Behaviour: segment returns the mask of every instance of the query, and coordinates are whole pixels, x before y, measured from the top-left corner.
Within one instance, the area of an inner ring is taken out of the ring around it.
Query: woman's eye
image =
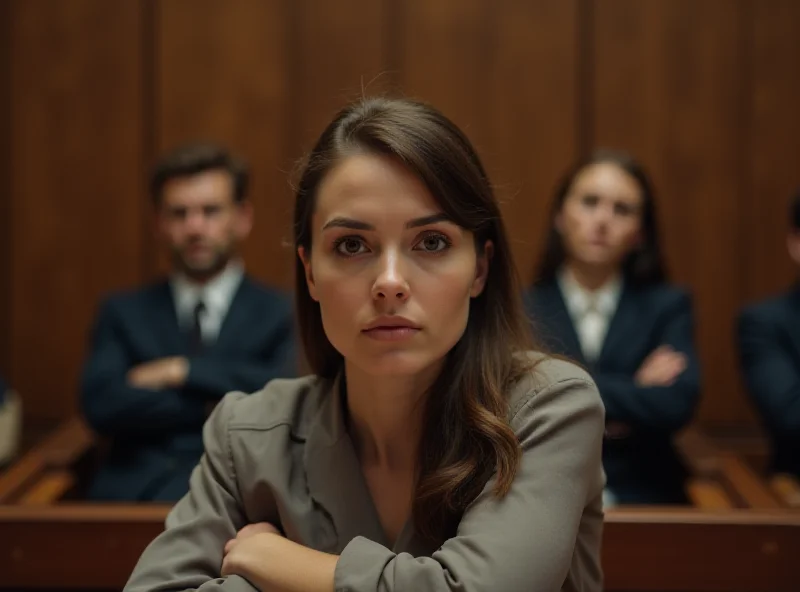
[[[423,252],[439,252],[444,250],[450,246],[449,242],[445,237],[438,235],[432,235],[424,238],[417,244]]]
[[[366,247],[361,239],[356,237],[345,237],[337,242],[335,249],[340,255],[351,256],[358,255],[366,251]]]

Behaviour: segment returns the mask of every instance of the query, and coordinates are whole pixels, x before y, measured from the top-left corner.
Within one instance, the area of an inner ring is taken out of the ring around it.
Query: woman
[[[526,305],[532,319],[546,337],[552,349],[584,364],[591,372],[605,404],[607,426],[603,457],[607,480],[606,504],[660,504],[687,503],[684,488],[686,471],[672,445],[672,436],[690,421],[699,397],[699,368],[693,340],[693,319],[690,295],[667,282],[659,244],[652,186],[642,167],[626,154],[598,152],[568,174],[555,195],[550,234],[534,285],[527,294]]]
[[[407,591],[492,590],[602,590],[599,554],[601,526],[603,405],[589,376],[572,364],[531,352],[505,231],[486,175],[470,143],[450,121],[430,107],[404,100],[369,99],[344,109],[323,133],[308,160],[299,183],[294,220],[297,267],[296,305],[306,354],[315,375],[303,379],[274,381],[254,395],[230,394],[222,401],[205,427],[206,454],[191,478],[189,494],[171,511],[165,532],[145,551],[125,590]]]

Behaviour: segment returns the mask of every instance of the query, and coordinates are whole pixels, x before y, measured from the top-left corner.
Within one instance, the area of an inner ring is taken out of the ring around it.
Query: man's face
[[[217,274],[236,253],[239,243],[247,237],[252,225],[252,209],[247,202],[237,203],[234,197],[234,182],[230,174],[223,170],[212,170],[193,175],[171,179],[164,185],[158,210],[158,225],[161,236],[171,252],[174,266],[189,277],[198,281],[204,281]]]

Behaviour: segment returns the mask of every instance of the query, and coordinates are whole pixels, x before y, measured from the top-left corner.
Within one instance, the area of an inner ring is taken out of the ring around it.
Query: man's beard
[[[180,271],[188,277],[196,281],[206,281],[215,276],[226,267],[231,258],[232,254],[230,249],[215,249],[214,254],[210,261],[199,265],[193,265],[183,254],[183,249],[173,249],[173,263]]]

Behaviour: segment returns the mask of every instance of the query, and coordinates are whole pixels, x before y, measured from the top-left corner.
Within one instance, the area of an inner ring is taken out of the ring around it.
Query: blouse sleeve
[[[177,504],[168,515],[165,530],[144,551],[125,588],[125,592],[142,592],[215,591],[252,592],[257,589],[240,576],[220,577],[224,546],[246,523],[237,485],[228,436],[228,427],[233,404],[245,395],[236,392],[226,396],[211,415],[204,428],[203,435],[205,453],[190,478],[190,491]]]
[[[531,395],[513,417],[511,424],[521,444],[522,460],[510,491],[505,498],[498,499],[491,493],[496,479],[491,479],[463,516],[456,534],[429,557],[414,557],[405,553],[396,554],[381,545],[361,537],[353,539],[342,552],[335,571],[335,591],[340,592],[464,592],[498,590],[506,592],[555,592],[561,590],[576,557],[582,564],[580,589],[594,592],[602,590],[602,575],[598,564],[603,513],[597,509],[593,528],[581,523],[584,511],[601,493],[604,482],[601,460],[601,449],[604,426],[604,409],[595,384],[587,377],[562,379]]]

